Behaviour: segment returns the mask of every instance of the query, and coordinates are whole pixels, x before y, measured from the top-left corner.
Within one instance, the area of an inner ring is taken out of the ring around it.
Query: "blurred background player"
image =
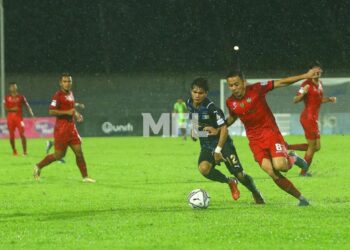
[[[183,140],[186,140],[187,136],[187,121],[185,115],[187,111],[187,109],[186,104],[182,98],[179,98],[174,105],[173,109],[173,113],[176,115],[177,121],[177,128],[180,129],[181,135],[183,138]]]
[[[273,89],[289,85],[303,79],[312,78],[317,77],[320,72],[318,69],[310,69],[307,73],[278,80],[274,80],[247,85],[246,81],[243,74],[240,70],[230,72],[227,76],[227,83],[232,94],[226,101],[226,105],[229,111],[229,115],[227,119],[227,125],[230,126],[239,118],[244,125],[251,150],[255,159],[263,170],[268,174],[281,189],[298,199],[300,206],[307,206],[309,203],[292,182],[282,175],[279,171],[286,172],[295,164],[304,169],[308,168],[307,162],[295,155],[288,155],[285,141],[277,125],[274,117],[266,101],[266,94]],[[217,133],[217,130],[212,129],[211,133]]]
[[[60,86],[60,90],[56,92],[52,99],[49,109],[49,114],[57,117],[54,132],[54,142],[55,152],[46,156],[42,161],[35,165],[33,175],[36,180],[39,179],[42,168],[57,160],[61,159],[65,156],[68,145],[72,149],[76,157],[76,163],[80,171],[83,178],[83,182],[95,183],[95,180],[88,177],[86,165],[81,145],[81,139],[76,128],[75,119],[79,122],[83,122],[83,117],[79,112],[75,110],[75,103],[73,93],[71,92],[72,82],[72,78],[70,74],[65,73],[61,75],[59,83]]]
[[[310,69],[316,69],[320,71],[319,77],[314,78],[310,78],[304,81],[301,85],[299,90],[294,98],[294,103],[298,103],[304,100],[304,108],[300,116],[300,122],[304,130],[305,136],[307,143],[299,144],[287,145],[289,149],[295,150],[306,151],[304,158],[310,167],[313,157],[314,153],[320,150],[320,131],[318,125],[318,120],[320,108],[322,103],[336,103],[336,97],[323,97],[323,84],[320,79],[322,72],[321,64],[317,61],[310,65]],[[311,176],[311,174],[305,170],[301,170],[300,176]]]
[[[191,98],[188,99],[187,103],[187,107],[190,113],[190,117],[192,117],[193,127],[192,139],[196,140],[198,137],[200,141],[201,150],[198,162],[198,168],[203,176],[211,180],[222,183],[226,183],[229,185],[233,199],[236,200],[240,197],[240,193],[237,187],[237,180],[234,178],[225,176],[224,174],[215,168],[215,166],[220,164],[221,161],[224,161],[226,166],[230,173],[234,175],[249,191],[251,191],[254,199],[257,204],[265,204],[264,200],[260,193],[257,189],[252,178],[244,172],[231,138],[228,136],[228,132],[225,120],[224,113],[212,102],[207,97],[209,89],[207,78],[196,78],[191,85]],[[212,135],[208,136],[208,132],[205,131],[207,126],[210,126],[216,128],[221,128],[219,135]]]
[[[46,149],[45,147],[46,155],[48,155],[51,149],[54,145],[54,141],[50,140],[49,139],[46,143]],[[84,109],[85,107],[85,105],[81,103],[75,103],[75,107],[77,108]],[[65,162],[64,158],[57,160],[61,163],[65,163]]]
[[[9,94],[5,96],[4,105],[5,110],[7,113],[7,122],[9,133],[9,137],[12,150],[14,156],[18,155],[15,145],[15,131],[17,127],[19,134],[22,142],[23,154],[27,156],[27,144],[25,134],[24,135],[25,129],[25,125],[23,121],[23,113],[22,106],[24,105],[27,109],[31,116],[34,117],[34,115],[31,108],[24,95],[19,94],[17,91],[17,86],[16,82],[9,82]]]

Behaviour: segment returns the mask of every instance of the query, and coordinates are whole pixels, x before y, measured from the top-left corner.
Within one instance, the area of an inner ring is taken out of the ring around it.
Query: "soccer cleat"
[[[312,174],[311,173],[304,170],[301,170],[300,174],[299,172],[299,176],[304,177],[312,177]]]
[[[299,202],[298,206],[308,206],[311,204],[308,202],[309,201],[304,198],[302,199],[300,199]]]
[[[41,169],[37,166],[35,165],[34,169],[33,170],[33,176],[35,180],[39,180],[40,178]]]
[[[238,200],[240,197],[240,191],[239,191],[237,186],[238,182],[237,182],[236,178],[229,178],[228,184],[230,188],[232,197],[234,200]]]
[[[264,199],[259,191],[257,192],[252,193],[254,200],[256,204],[265,204],[265,203]]]
[[[49,154],[49,152],[53,145],[53,142],[49,140],[49,141],[46,142],[46,154]]]
[[[295,160],[294,164],[296,165],[303,170],[307,171],[309,167],[307,162],[296,154],[294,151],[291,151],[287,154],[290,156],[294,157],[295,159]]]
[[[17,151],[13,151],[13,156],[18,156],[18,155]]]
[[[84,177],[82,181],[85,183],[94,183],[97,181],[93,179],[88,177]]]
[[[63,158],[59,160],[59,163],[64,164],[66,163],[64,159]]]

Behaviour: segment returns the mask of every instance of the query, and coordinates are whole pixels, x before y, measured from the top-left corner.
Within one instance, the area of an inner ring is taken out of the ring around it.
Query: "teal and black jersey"
[[[192,98],[189,98],[186,103],[190,118],[192,120],[193,128],[196,134],[198,134],[199,140],[200,140],[201,148],[205,148],[214,151],[215,147],[216,147],[219,140],[219,135],[213,136],[208,136],[208,134],[203,131],[203,127],[210,126],[216,128],[220,127],[225,125],[225,117],[223,111],[219,108],[211,101],[207,98],[205,98],[198,108],[194,107],[193,104]],[[231,137],[228,137],[226,143],[232,143]]]

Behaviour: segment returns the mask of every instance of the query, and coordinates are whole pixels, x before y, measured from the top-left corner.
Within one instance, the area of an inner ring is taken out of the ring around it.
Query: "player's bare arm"
[[[68,115],[73,116],[75,112],[75,109],[63,110],[56,110],[52,109],[54,110],[49,110],[49,114],[53,116],[57,116]]]
[[[322,99],[322,103],[336,103],[337,99],[336,97],[325,97]]]
[[[77,122],[83,122],[83,118],[82,114],[78,113],[80,112],[75,111],[74,115]]]
[[[227,139],[228,135],[228,130],[226,125],[224,125],[220,127],[220,135],[218,143],[216,149],[215,147],[214,156],[215,161],[219,162],[219,161],[223,160],[223,155],[222,157],[221,151]]]
[[[77,103],[76,101],[75,106],[75,107],[83,109],[85,108],[85,105],[82,103]]]
[[[299,90],[300,95],[296,95],[293,100],[294,103],[297,103],[303,100],[304,96],[308,93],[309,87],[309,85],[307,85],[305,86]]]
[[[317,68],[312,68],[314,69],[311,69],[307,72],[303,74],[295,76],[293,76],[274,81],[274,88],[277,88],[287,86],[292,84],[298,81],[305,79],[312,79],[317,78],[319,77],[321,73],[321,69]]]

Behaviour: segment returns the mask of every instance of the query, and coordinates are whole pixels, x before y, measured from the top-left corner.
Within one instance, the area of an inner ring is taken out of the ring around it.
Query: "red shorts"
[[[65,151],[69,145],[77,145],[81,144],[81,139],[79,134],[74,123],[71,124],[68,124],[64,126],[57,126],[55,127],[54,136],[54,141],[55,150],[61,151]]]
[[[315,140],[320,139],[320,133],[318,123],[318,119],[307,119],[303,117],[301,117],[300,120],[300,122],[304,130],[305,136],[306,139],[311,140]]]
[[[7,124],[9,132],[10,137],[13,138],[15,135],[15,129],[17,128],[20,134],[24,134],[24,129],[25,125],[22,119],[20,118],[8,118],[7,120]]]
[[[255,139],[249,139],[249,145],[254,156],[254,158],[261,166],[263,158],[270,159],[277,157],[288,157],[288,153],[285,141],[284,142],[283,136],[279,133],[278,133],[271,131],[267,131],[269,132],[264,132],[263,136],[258,139],[254,140]]]

